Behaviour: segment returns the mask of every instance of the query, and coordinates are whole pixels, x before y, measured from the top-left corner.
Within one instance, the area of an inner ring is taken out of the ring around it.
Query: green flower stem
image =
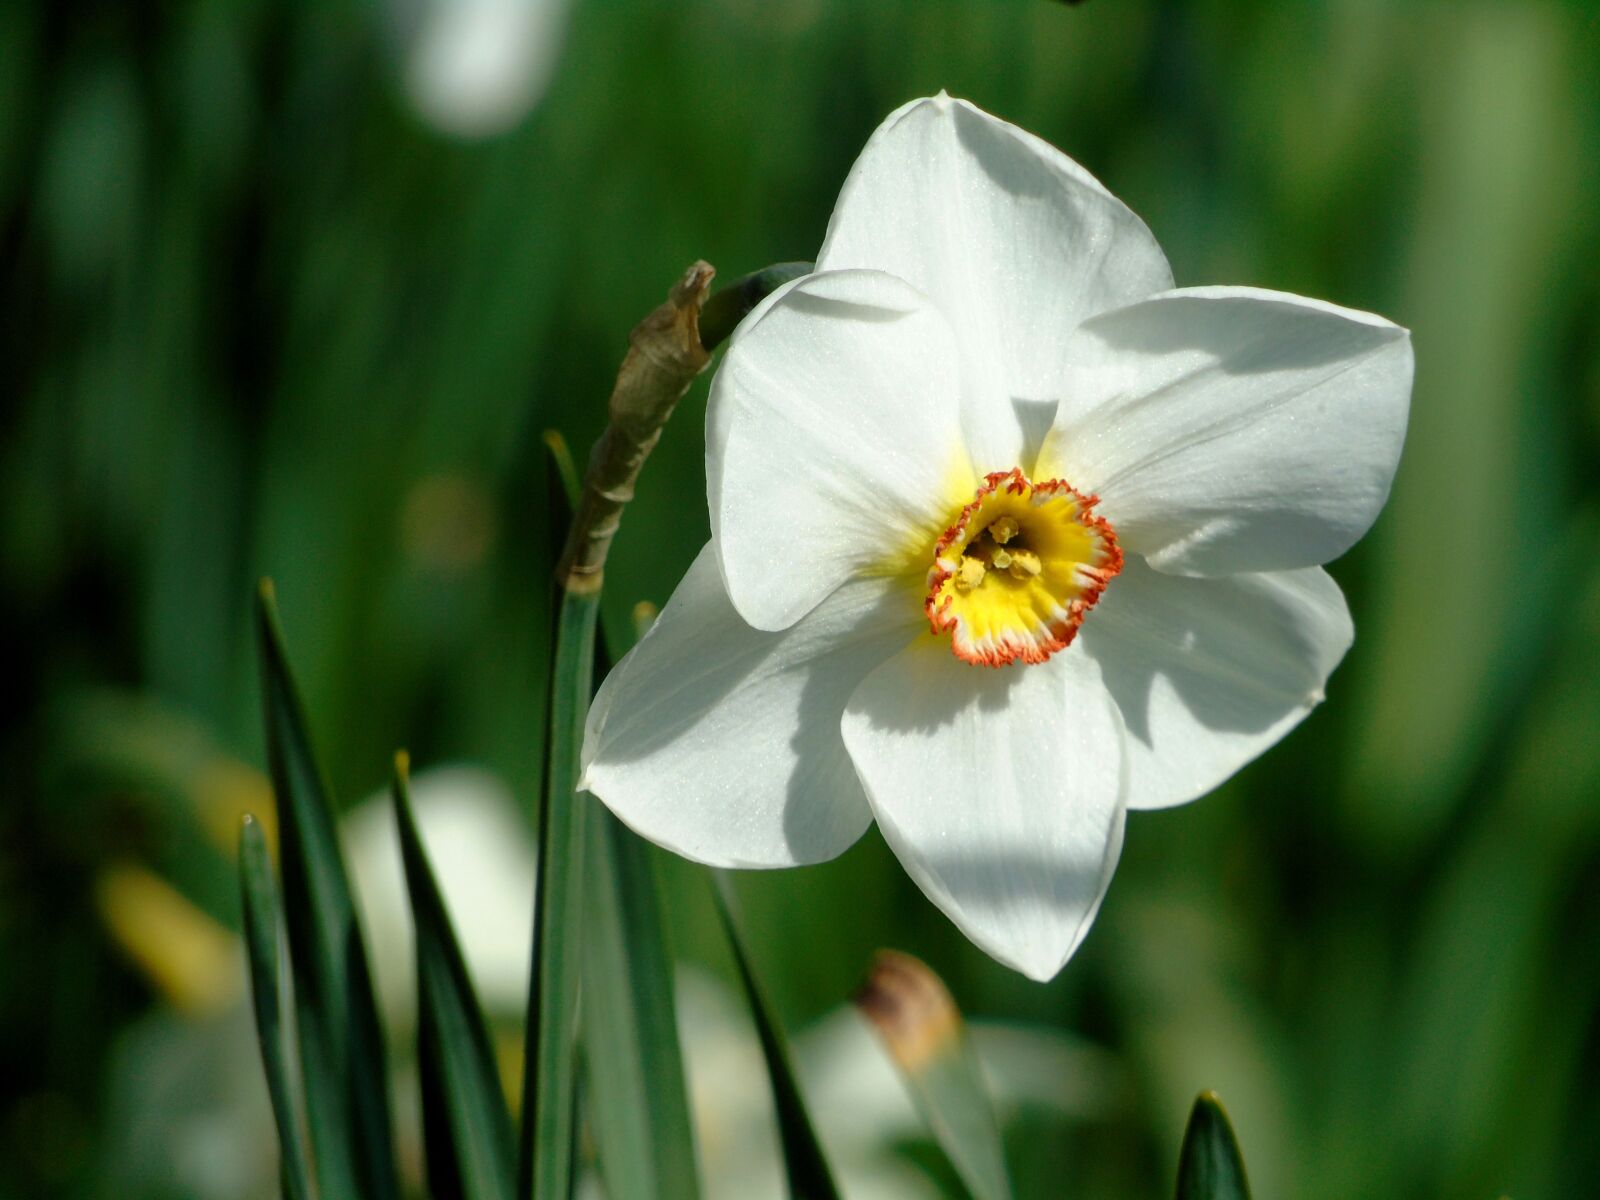
[[[533,963],[528,1009],[520,1152],[520,1193],[538,1200],[567,1200],[571,1190],[576,1118],[575,1085],[585,900],[584,861],[594,850],[587,830],[589,800],[577,791],[584,724],[590,695],[604,563],[624,506],[632,497],[637,476],[677,403],[710,359],[698,335],[699,311],[714,271],[707,263],[697,261],[673,287],[667,300],[635,327],[609,403],[609,425],[593,450],[556,578],[561,590],[551,667],[544,784],[541,792]],[[550,444],[560,469],[559,443]]]
[[[519,1194],[541,1200],[567,1200],[571,1188],[575,1119],[575,1070],[579,1008],[587,800],[576,792],[584,722],[591,685],[600,593],[567,591],[561,596],[551,674],[545,780],[540,801],[533,960],[530,984],[523,1097]]]
[[[582,955],[586,856],[595,860],[596,945],[589,957],[592,985],[608,989],[590,1005],[593,1018],[655,1065],[640,1081],[663,1089],[652,1096],[633,1096],[627,1112],[614,1108],[600,1124],[608,1140],[631,1148],[623,1153],[648,1156],[658,1195],[695,1195],[690,1129],[674,1026],[670,966],[644,849],[606,814],[590,814],[577,786],[588,698],[591,694],[604,561],[638,475],[675,407],[710,359],[710,352],[769,291],[809,271],[809,264],[785,264],[752,274],[711,300],[707,341],[701,342],[701,314],[714,269],[698,261],[674,285],[667,300],[635,327],[608,405],[609,424],[591,454],[556,577],[561,590],[551,668],[544,780],[538,814],[539,848],[533,962],[528,1011],[520,1148],[520,1193],[538,1200],[567,1200],[571,1190],[576,1112],[575,1069]],[[545,439],[569,498],[576,474],[559,436]],[[602,1061],[616,1046],[606,1045],[590,1058]],[[646,1170],[646,1164],[629,1162],[627,1171]],[[618,1081],[608,1076],[599,1092]]]
[[[584,1107],[589,1116],[602,1179],[610,1196],[654,1196],[660,1200],[693,1200],[699,1193],[692,1128],[677,1028],[673,967],[647,844],[600,805],[588,813],[589,850],[581,1015]],[[544,436],[553,472],[552,504],[570,517],[583,488],[562,435],[551,429]],[[598,672],[622,657],[601,634],[596,659]],[[643,636],[644,629],[634,622],[632,642]]]

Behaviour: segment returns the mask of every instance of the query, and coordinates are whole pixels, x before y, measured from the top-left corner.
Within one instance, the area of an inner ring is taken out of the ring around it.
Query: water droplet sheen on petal
[[[995,667],[1017,662],[1040,664],[1071,643],[1086,616],[1123,565],[1123,555],[1111,524],[1093,512],[1098,497],[1083,494],[1061,479],[1033,483],[1018,469],[990,474],[935,545],[924,609],[935,634],[950,633],[953,654],[969,663]]]

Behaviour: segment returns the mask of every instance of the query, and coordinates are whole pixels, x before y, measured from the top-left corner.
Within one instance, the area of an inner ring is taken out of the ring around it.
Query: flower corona
[[[1070,645],[1086,615],[1122,567],[1123,556],[1110,523],[1093,512],[1097,497],[1084,495],[1062,480],[1031,482],[1018,467],[991,474],[935,545],[924,608],[934,634],[950,633],[953,653],[966,662],[995,668],[1015,662],[1038,664]]]

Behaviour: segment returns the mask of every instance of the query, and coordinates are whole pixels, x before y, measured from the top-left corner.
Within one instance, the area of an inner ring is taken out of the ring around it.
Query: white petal
[[[1085,318],[1172,287],[1172,275],[1161,250],[1143,222],[1070,158],[1043,141],[962,101],[942,95],[910,103],[893,113],[870,138],[843,187],[818,262],[819,269],[876,268],[900,276],[929,296],[944,312],[959,338],[968,367],[964,422],[974,462],[980,473],[1029,465],[1021,409],[1053,405],[1060,396],[1059,354],[1066,334]]]
[[[1036,979],[1048,979],[1058,971],[1088,930],[1112,872],[1121,845],[1123,758],[1119,717],[1093,663],[1073,647],[1041,665],[995,669],[967,664],[953,657],[946,640],[924,637],[870,674],[851,696],[841,728],[884,837],[921,888],[967,935],[995,958]]]
[[[709,497],[713,535],[733,603],[745,620],[759,629],[785,629],[851,575],[917,551],[930,551],[953,506],[970,499],[975,483],[961,440],[958,409],[959,363],[949,328],[937,311],[909,285],[881,272],[851,271],[805,276],[742,326],[713,382],[707,421]]]
[[[1210,579],[1187,578],[1158,573],[1131,556],[1080,630],[1079,643],[1099,663],[1103,679],[1122,712],[1128,756],[1128,808],[1151,809],[1181,804],[1209,792],[1288,733],[1320,702],[1327,679],[1353,642],[1353,626],[1339,586],[1321,568]]]
[[[1177,290],[1086,322],[1070,339],[1064,401],[1040,457],[1038,473],[1097,493],[1125,548],[1138,552],[1159,570],[1202,575],[1283,569],[1321,564],[1343,553],[1372,525],[1388,494],[1404,437],[1414,361],[1407,331],[1377,316],[1280,293],[1238,288]]]
[[[856,841],[871,821],[868,807],[838,731],[839,716],[854,687],[872,668],[906,644],[922,621],[920,599],[881,579],[847,583],[791,629],[776,634],[753,630],[735,612],[723,586],[711,545],[701,552],[647,636],[608,675],[592,708],[585,740],[583,787],[604,801],[617,816],[645,837],[697,861],[732,867],[788,866],[831,859]]]

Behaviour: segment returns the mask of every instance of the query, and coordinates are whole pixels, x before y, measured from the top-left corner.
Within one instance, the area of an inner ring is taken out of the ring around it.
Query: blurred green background
[[[1260,1196],[1579,1197],[1600,1181],[1600,202],[1600,9],[1577,1],[1095,0],[576,0],[547,25],[526,16],[512,85],[425,76],[436,3],[24,3],[0,5],[0,611],[8,636],[0,838],[0,1197],[211,1195],[159,1161],[137,1176],[123,1165],[150,1064],[128,1048],[159,1026],[168,1062],[235,997],[231,844],[237,812],[264,803],[249,602],[257,576],[273,575],[310,715],[339,797],[351,803],[381,786],[397,744],[422,764],[469,760],[505,779],[526,809],[536,772],[548,611],[543,429],[590,444],[629,328],[696,256],[733,277],[771,262],[813,257],[849,163],[879,120],[903,100],[946,88],[1043,136],[1081,161],[1149,222],[1183,283],[1277,287],[1383,313],[1414,330],[1418,369],[1410,434],[1392,502],[1371,536],[1331,569],[1349,593],[1359,636],[1322,709],[1283,744],[1203,803],[1131,819],[1124,860],[1093,933],[1056,982],[1038,987],[985,959],[920,897],[875,833],[832,865],[741,880],[756,949],[786,1019],[801,1028],[844,1000],[879,944],[924,956],[971,1015],[1038,1022],[1103,1048],[1110,1073],[1070,1120],[1021,1113],[1007,1129],[1020,1193],[1109,1198],[1166,1194],[1189,1100],[1207,1086],[1229,1101]],[[701,383],[667,432],[615,545],[606,619],[621,632],[635,600],[662,602],[706,536]],[[727,970],[697,868],[661,858],[679,955]],[[230,1077],[255,1086],[248,1023],[234,1023]]]

